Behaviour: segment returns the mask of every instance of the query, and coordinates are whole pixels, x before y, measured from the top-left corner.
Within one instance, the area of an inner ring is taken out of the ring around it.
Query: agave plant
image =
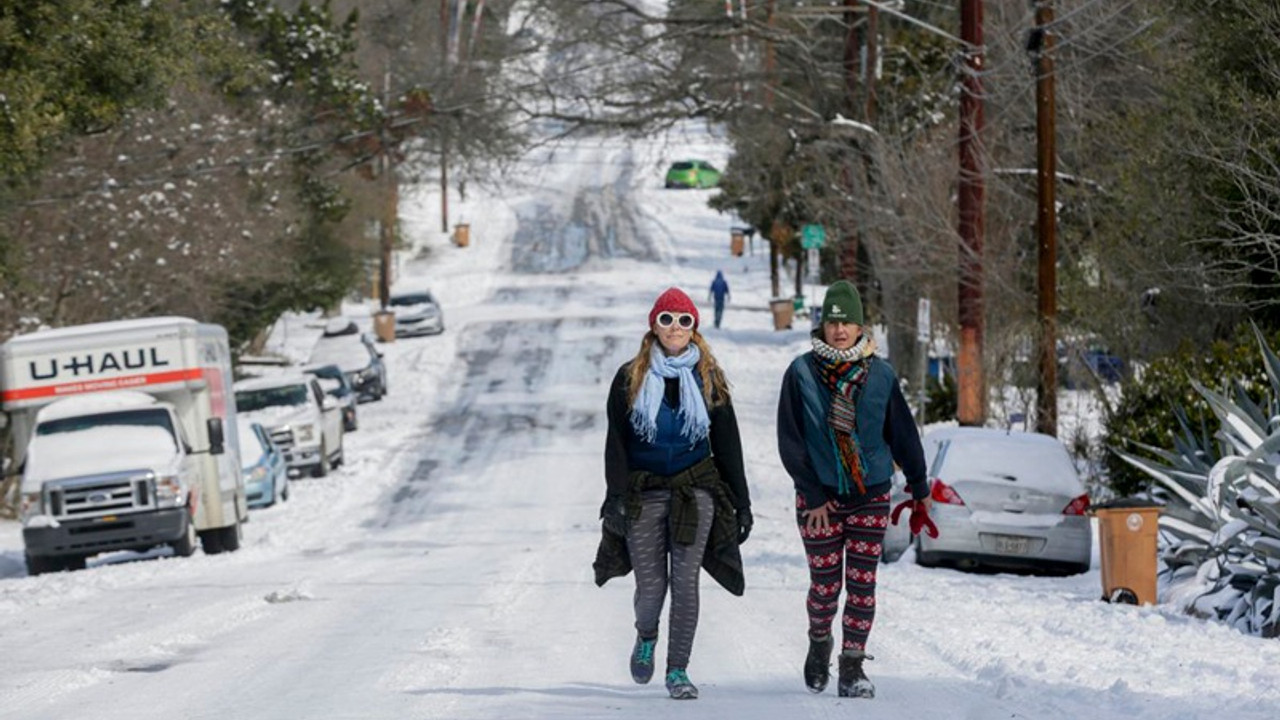
[[[1165,503],[1160,523],[1160,558],[1166,567],[1162,574],[1168,585],[1193,584],[1205,588],[1190,601],[1188,610],[1212,615],[1247,633],[1274,636],[1280,626],[1280,397],[1280,361],[1255,327],[1271,389],[1260,403],[1249,397],[1239,379],[1231,382],[1231,398],[1192,381],[1194,389],[1210,406],[1220,426],[1212,436],[1205,426],[1193,431],[1183,408],[1175,408],[1180,425],[1172,451],[1135,443],[1150,459],[1117,450],[1118,456],[1152,477],[1159,487],[1154,493]]]

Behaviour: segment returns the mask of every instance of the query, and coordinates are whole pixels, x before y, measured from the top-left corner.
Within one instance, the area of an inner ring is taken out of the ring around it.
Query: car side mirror
[[[225,453],[225,447],[224,426],[221,418],[215,417],[207,419],[207,430],[209,445],[209,453],[212,455],[219,455]]]

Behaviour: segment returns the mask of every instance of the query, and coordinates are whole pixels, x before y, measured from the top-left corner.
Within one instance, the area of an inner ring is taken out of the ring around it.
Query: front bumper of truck
[[[26,554],[35,557],[85,555],[118,550],[145,550],[156,546],[175,542],[186,534],[189,515],[185,506],[151,511],[116,515],[96,518],[60,521],[56,526],[27,527],[22,530]]]

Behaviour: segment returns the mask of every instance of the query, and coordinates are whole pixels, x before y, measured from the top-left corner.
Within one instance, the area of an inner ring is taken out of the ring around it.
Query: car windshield
[[[127,427],[156,428],[165,430],[171,441],[175,435],[170,414],[165,410],[157,408],[141,410],[119,411],[50,420],[39,424],[35,435],[43,437],[67,433],[80,432],[105,427]]]
[[[237,391],[235,395],[238,412],[251,412],[270,407],[280,406],[285,407],[306,405],[308,401],[308,389],[306,385],[299,384],[286,386],[249,390]]]
[[[341,397],[347,394],[347,390],[345,384],[335,379],[324,377],[319,377],[317,381],[323,391],[327,394],[336,397]]]
[[[948,482],[967,480],[1016,482],[1025,486],[1050,491],[1078,494],[1079,479],[1069,456],[1060,445],[1009,441],[1001,439],[957,438],[947,442],[935,464],[936,475]]]
[[[267,450],[264,446],[261,438],[254,429],[253,423],[239,422],[237,426],[242,467],[247,468],[252,467],[258,463]]]
[[[416,305],[429,304],[434,302],[432,297],[428,292],[408,295],[392,296],[390,300],[390,305],[398,307],[403,307]]]
[[[680,162],[673,163],[670,169],[676,171],[681,171],[693,169],[694,166],[692,162],[684,161]]]

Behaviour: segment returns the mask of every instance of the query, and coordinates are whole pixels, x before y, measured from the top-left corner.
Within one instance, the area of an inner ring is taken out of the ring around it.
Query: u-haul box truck
[[[30,574],[83,567],[87,556],[106,551],[171,545],[179,556],[194,553],[197,535],[206,554],[238,549],[247,511],[238,445],[231,360],[227,335],[222,327],[179,317],[161,317],[68,327],[17,336],[0,346],[0,409],[8,415],[13,443],[12,467],[20,469],[20,512],[27,563]]]

